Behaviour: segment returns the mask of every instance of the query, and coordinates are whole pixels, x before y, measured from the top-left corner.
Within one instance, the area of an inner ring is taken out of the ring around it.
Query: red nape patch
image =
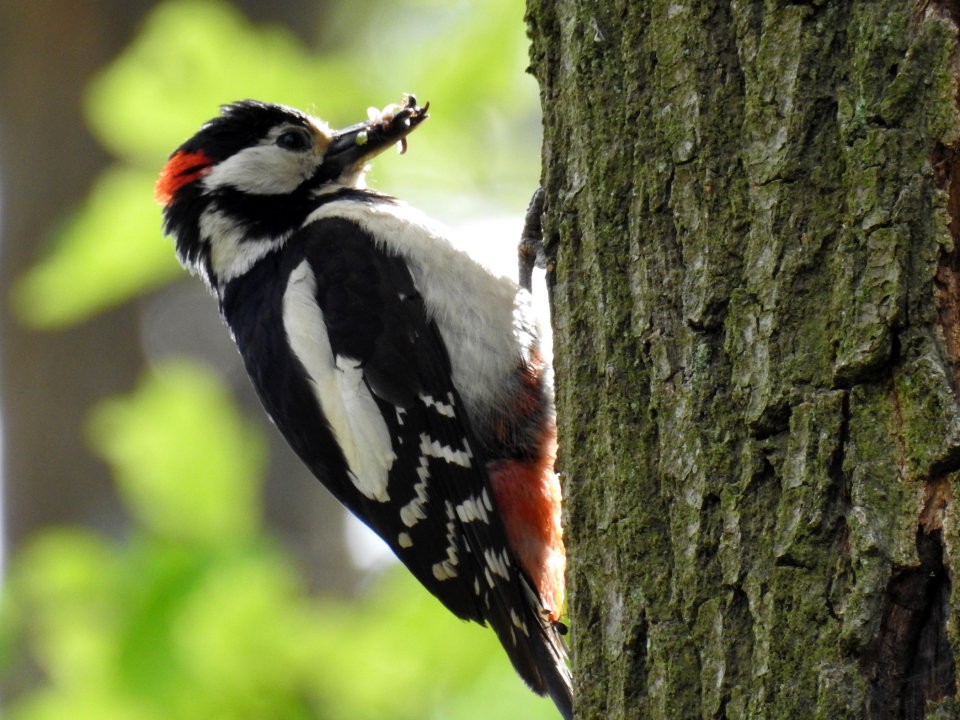
[[[201,151],[193,152],[186,152],[181,150],[176,152],[169,160],[161,172],[155,187],[155,201],[164,206],[170,204],[176,192],[185,185],[196,180],[210,172],[212,168],[213,161]]]

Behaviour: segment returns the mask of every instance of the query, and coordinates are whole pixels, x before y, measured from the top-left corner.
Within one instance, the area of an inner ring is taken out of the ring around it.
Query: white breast
[[[484,426],[494,410],[507,402],[513,391],[518,363],[525,359],[536,334],[528,295],[508,278],[495,276],[468,255],[450,244],[447,229],[406,204],[371,204],[339,199],[323,205],[307,218],[305,225],[322,218],[338,217],[354,221],[374,237],[381,248],[406,260],[431,318],[435,320],[445,341],[452,365],[454,382],[475,423]]]

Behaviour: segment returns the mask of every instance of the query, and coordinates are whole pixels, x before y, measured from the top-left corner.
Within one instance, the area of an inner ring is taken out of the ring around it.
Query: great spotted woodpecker
[[[164,232],[174,237],[180,263],[202,277],[215,295],[265,409],[302,460],[333,494],[384,540],[421,583],[458,617],[491,624],[521,678],[537,693],[550,695],[565,718],[572,718],[571,690],[560,621],[565,560],[560,527],[560,487],[553,469],[555,434],[553,412],[527,293],[508,279],[496,277],[448,242],[443,229],[402,202],[364,187],[366,162],[395,143],[405,150],[406,136],[429,116],[409,95],[401,105],[370,111],[368,121],[335,132],[321,121],[289,107],[247,100],[227,106],[171,155],[156,186],[157,199],[164,207]]]

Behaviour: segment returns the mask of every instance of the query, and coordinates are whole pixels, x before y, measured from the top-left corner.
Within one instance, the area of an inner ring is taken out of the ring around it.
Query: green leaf
[[[158,4],[147,17],[139,34],[127,49],[89,85],[86,106],[89,123],[105,147],[127,163],[158,171],[164,159],[206,121],[217,114],[219,105],[249,98],[286,104],[306,109],[322,99],[324,113],[336,114],[340,108],[350,108],[362,118],[364,107],[358,95],[360,88],[342,83],[349,73],[342,58],[316,59],[287,29],[270,25],[253,25],[231,5],[213,0],[171,0]]]
[[[213,374],[195,363],[167,362],[156,372],[147,376],[133,395],[106,400],[94,410],[88,427],[92,445],[113,467],[120,491],[128,505],[151,531],[165,537],[200,542],[221,543],[249,537],[257,529],[259,514],[257,495],[265,458],[265,442],[257,428],[239,416],[229,395]]]
[[[152,200],[155,177],[151,174],[115,166],[100,176],[83,207],[60,228],[55,249],[18,279],[12,290],[12,301],[17,316],[25,323],[38,328],[53,329],[80,322],[129,297],[162,285],[183,272],[175,259],[172,243],[160,240],[160,208]]]
[[[111,675],[112,648],[116,640],[116,616],[118,580],[116,553],[105,540],[90,531],[77,528],[61,528],[47,532],[33,540],[15,562],[11,582],[19,594],[21,604],[33,627],[31,647],[34,655],[52,681],[66,688],[75,688],[87,685],[102,685]]]

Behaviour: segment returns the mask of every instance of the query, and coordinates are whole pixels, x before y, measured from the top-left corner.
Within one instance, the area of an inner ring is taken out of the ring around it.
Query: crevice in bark
[[[753,438],[761,443],[788,432],[790,420],[794,409],[789,398],[778,398],[767,406],[763,413],[755,422],[749,425]]]
[[[699,525],[700,539],[697,549],[697,559],[703,581],[714,587],[719,587],[723,581],[723,571],[718,554],[723,533],[723,519],[720,495],[715,494],[708,494],[703,497],[699,515]]]
[[[919,524],[927,533],[942,530],[947,509],[953,500],[953,486],[949,475],[942,475],[930,482],[925,484],[925,489],[924,505],[919,518]]]
[[[704,562],[704,570],[716,574],[715,580],[719,585],[722,575],[719,567],[716,563],[718,551],[723,529],[723,523],[721,505],[721,499],[719,495],[711,493],[703,497],[700,510],[700,522],[701,542],[698,548],[698,553]]]
[[[710,304],[704,309],[703,317],[707,319],[700,320],[689,318],[685,318],[686,326],[692,331],[699,334],[718,334],[722,332],[730,301],[730,297],[724,297]]]
[[[916,538],[919,565],[896,571],[888,584],[879,635],[868,650],[860,659],[860,665],[869,683],[865,720],[923,720],[927,702],[938,702],[956,691],[954,678],[955,662],[947,635],[951,583],[944,561],[943,531],[939,529],[929,532],[918,526]]]
[[[931,159],[938,186],[947,196],[946,208],[949,220],[948,226],[953,243],[952,249],[941,253],[935,278],[934,294],[937,311],[937,324],[941,331],[950,364],[954,388],[960,387],[960,152],[955,148],[937,142]]]
[[[846,555],[849,555],[848,535],[849,531],[846,524],[846,518],[852,508],[850,479],[843,469],[850,437],[850,392],[844,391],[841,397],[841,416],[837,446],[827,470],[830,483],[826,490],[826,498],[825,507],[830,510],[824,515],[824,525],[832,527],[840,547],[847,543]]]
[[[731,700],[731,694],[735,688],[745,687],[749,681],[750,671],[750,662],[755,650],[754,619],[751,613],[748,595],[740,586],[731,587],[731,596],[725,612],[724,625],[728,638],[735,636],[742,640],[727,644],[723,694],[718,714],[718,720],[725,720],[727,707]]]
[[[775,567],[782,567],[802,569],[811,569],[809,566],[790,556],[777,557],[774,563]]]
[[[628,706],[637,703],[644,695],[646,691],[648,673],[647,668],[648,621],[644,612],[634,627],[635,634],[626,649],[629,658],[624,689],[625,700]]]
[[[930,474],[937,477],[950,474],[960,470],[960,447],[952,447],[946,455],[932,463],[930,467],[931,472]]]
[[[900,372],[899,361],[899,351],[897,337],[894,335],[893,366],[889,383],[893,414],[893,430],[892,434],[896,447],[896,462],[899,475],[901,479],[906,478],[906,466],[907,450],[903,434],[903,410],[897,388],[896,375]]]

